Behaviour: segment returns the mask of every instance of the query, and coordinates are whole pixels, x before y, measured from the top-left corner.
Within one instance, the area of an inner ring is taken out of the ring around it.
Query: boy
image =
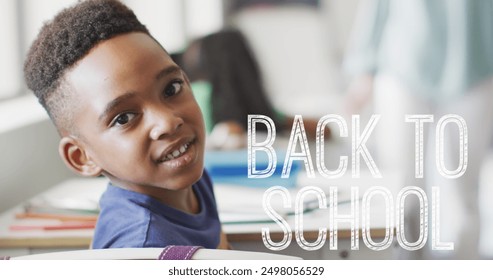
[[[169,245],[197,245],[209,248],[228,248],[227,241],[221,229],[210,179],[203,169],[203,162],[205,137],[203,119],[191,91],[187,77],[173,61],[164,49],[138,20],[132,11],[116,0],[93,0],[81,2],[63,11],[43,27],[28,54],[24,69],[27,84],[47,111],[61,136],[59,152],[67,166],[82,176],[105,176],[111,181],[100,202],[101,211],[95,231],[93,248],[126,247],[163,247]]]

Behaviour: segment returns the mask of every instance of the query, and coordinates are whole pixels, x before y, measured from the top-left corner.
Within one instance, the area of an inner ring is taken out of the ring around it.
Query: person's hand
[[[320,120],[309,117],[305,117],[307,118],[303,118],[303,123],[305,130],[306,135],[309,140],[313,140],[316,139],[317,128],[318,122]],[[290,116],[286,117],[285,129],[287,132],[291,132],[293,123],[294,121],[294,117]],[[331,137],[331,131],[330,129],[327,125],[324,129],[324,139],[328,141]]]
[[[347,115],[358,114],[362,112],[370,103],[373,96],[374,79],[373,75],[367,74],[355,77],[351,82],[348,88],[346,97],[345,102],[345,111]]]
[[[311,118],[304,118],[303,121],[305,129],[306,134],[309,140],[310,138],[311,140],[316,139],[317,128],[318,122],[319,120]],[[327,140],[331,139],[331,131],[330,129],[327,125],[324,129],[324,139]]]
[[[247,143],[246,138],[247,138],[246,133],[240,124],[233,121],[229,121],[227,122],[222,122],[215,125],[211,132],[208,136],[207,141],[207,148],[211,149],[224,150],[231,150],[245,148]]]

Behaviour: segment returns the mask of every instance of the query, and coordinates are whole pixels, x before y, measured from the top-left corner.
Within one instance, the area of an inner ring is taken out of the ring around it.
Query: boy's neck
[[[169,190],[157,189],[157,192],[149,194],[148,195],[166,205],[190,214],[196,214],[200,212],[200,206],[196,194],[191,186],[181,190]]]
[[[200,212],[200,206],[198,198],[193,189],[192,186],[179,190],[172,190],[164,189],[156,187],[142,186],[136,186],[128,187],[123,184],[115,183],[114,185],[122,188],[149,196],[168,206],[187,213],[192,214],[196,214]]]

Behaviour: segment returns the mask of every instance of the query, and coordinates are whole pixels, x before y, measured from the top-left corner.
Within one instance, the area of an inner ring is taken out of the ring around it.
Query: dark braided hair
[[[24,66],[24,74],[27,85],[35,94],[54,122],[58,129],[68,129],[72,127],[70,123],[71,111],[69,107],[73,105],[69,100],[73,98],[68,85],[64,85],[63,78],[66,71],[78,61],[84,57],[88,52],[100,42],[107,40],[118,35],[133,32],[142,32],[151,36],[145,26],[138,20],[133,11],[117,0],[90,0],[81,2],[58,13],[53,20],[45,23],[29,51]]]
[[[283,117],[275,111],[268,98],[262,82],[260,69],[254,55],[245,37],[238,29],[228,29],[216,32],[194,41],[184,53],[182,59],[182,66],[191,81],[206,80],[212,85],[212,117],[214,125],[221,122],[234,121],[243,126],[247,130],[247,114],[259,114],[272,116],[277,127],[282,130],[285,126]]]

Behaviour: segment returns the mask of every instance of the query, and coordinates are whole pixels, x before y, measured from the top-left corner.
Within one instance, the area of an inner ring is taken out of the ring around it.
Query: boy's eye
[[[183,81],[173,81],[170,85],[165,88],[164,93],[165,97],[170,97],[175,95],[181,91],[183,85]]]
[[[130,121],[136,117],[136,114],[134,113],[122,113],[115,117],[111,124],[111,126],[121,126],[125,125],[130,122]]]

